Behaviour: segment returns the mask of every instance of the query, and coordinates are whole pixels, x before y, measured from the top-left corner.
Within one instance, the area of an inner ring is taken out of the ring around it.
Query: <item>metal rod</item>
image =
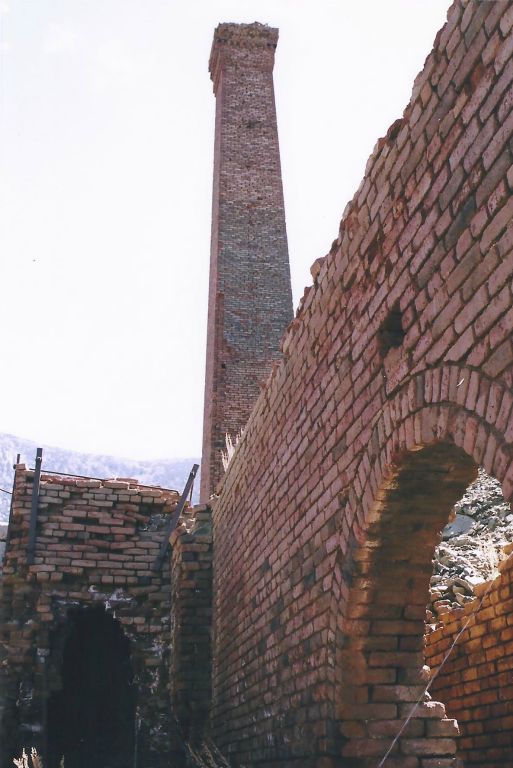
[[[8,525],[5,546],[6,552],[9,548],[10,541],[11,535],[11,528],[13,513],[13,508],[14,496],[16,484],[16,470],[17,466],[20,462],[20,455],[18,452],[16,459],[16,463],[13,467],[14,472],[13,475],[13,489],[11,493],[11,498],[10,503]]]
[[[41,474],[42,456],[43,451],[42,448],[37,448],[35,463],[35,468],[33,482],[30,524],[28,542],[28,552],[27,559],[28,565],[34,564],[35,554],[36,534],[40,479]]]
[[[194,464],[182,494],[171,519],[168,524],[159,552],[152,566],[152,571],[161,571],[162,565],[169,543],[170,536],[177,524],[186,502],[190,491],[193,485],[196,474],[199,468],[199,464]]]

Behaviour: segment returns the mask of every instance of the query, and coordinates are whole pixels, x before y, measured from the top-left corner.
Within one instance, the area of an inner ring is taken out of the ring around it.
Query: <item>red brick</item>
[[[511,139],[513,132],[513,112],[510,112],[505,121],[501,123],[499,128],[495,133],[493,138],[489,143],[483,153],[482,159],[485,170],[489,169],[495,161],[499,154],[503,150],[505,143]]]
[[[484,372],[491,377],[495,377],[502,373],[506,367],[510,366],[513,362],[513,351],[511,341],[508,339],[501,344],[491,355],[490,357],[483,366]]]

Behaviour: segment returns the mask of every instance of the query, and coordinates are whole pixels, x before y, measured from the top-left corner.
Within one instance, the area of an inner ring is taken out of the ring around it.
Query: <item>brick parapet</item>
[[[439,444],[455,448],[446,470],[453,473],[470,458],[501,481],[506,500],[513,495],[513,439],[511,431],[513,371],[513,317],[512,140],[513,36],[509,3],[454,2],[403,115],[377,143],[361,186],[345,212],[331,252],[313,265],[313,280],[282,342],[284,361],[274,366],[219,490],[213,514],[215,543],[213,728],[220,747],[237,761],[267,765],[338,765],[344,750],[355,766],[374,765],[376,756],[364,751],[378,748],[363,722],[400,719],[412,704],[400,676],[421,674],[422,610],[426,605],[436,512],[430,507],[425,542],[414,552],[407,547],[412,533],[397,534],[407,553],[398,583],[410,573],[412,586],[387,592],[383,610],[408,612],[408,595],[415,598],[416,634],[404,637],[398,624],[391,624],[383,642],[405,650],[413,646],[416,656],[388,665],[386,656],[370,657],[358,647],[358,633],[374,642],[371,612],[380,608],[367,586],[361,596],[368,613],[349,621],[348,614],[359,597],[351,586],[356,559],[373,568],[371,525],[407,457]],[[432,744],[410,744],[393,757],[397,766],[454,765],[455,741],[437,743],[432,725]],[[345,736],[339,658],[350,639],[354,650],[351,662],[361,703],[352,736]],[[392,671],[392,689],[384,683]]]

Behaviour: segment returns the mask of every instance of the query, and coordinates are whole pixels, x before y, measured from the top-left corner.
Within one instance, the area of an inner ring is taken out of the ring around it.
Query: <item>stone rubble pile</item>
[[[505,502],[499,482],[488,475],[480,467],[477,479],[470,485],[462,499],[454,507],[454,518],[442,532],[442,541],[436,550],[430,588],[430,601],[428,605],[427,623],[435,623],[440,616],[474,599],[474,586],[498,575],[498,563],[504,558],[503,547],[513,541],[513,514],[510,503]]]

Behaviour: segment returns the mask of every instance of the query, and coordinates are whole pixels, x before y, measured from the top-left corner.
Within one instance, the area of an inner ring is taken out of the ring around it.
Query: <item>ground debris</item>
[[[199,746],[192,747],[189,743],[186,746],[187,766],[191,768],[230,768],[228,761],[222,755],[214,744],[208,740],[203,740]]]
[[[473,600],[475,585],[497,576],[499,562],[504,558],[503,547],[513,539],[513,516],[510,504],[504,501],[500,483],[480,468],[477,479],[468,488],[464,496],[454,507],[455,516],[442,533],[442,541],[435,551],[433,575],[431,579],[427,618],[428,625],[436,622],[438,617]]]

